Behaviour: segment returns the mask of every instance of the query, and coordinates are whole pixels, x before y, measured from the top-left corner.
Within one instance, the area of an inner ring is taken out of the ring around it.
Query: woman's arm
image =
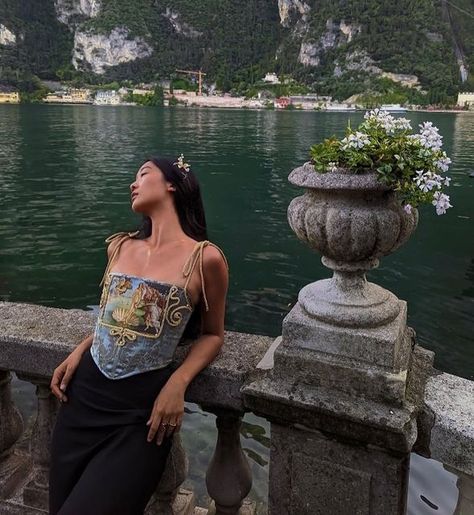
[[[219,353],[224,341],[224,322],[226,299],[228,287],[228,271],[220,252],[210,245],[204,248],[203,257],[203,272],[206,294],[208,301],[209,311],[202,305],[203,334],[191,344],[191,349],[182,363],[173,373],[168,380],[176,383],[186,388],[198,373],[213,361]]]
[[[54,369],[50,385],[51,392],[62,402],[66,402],[68,400],[66,395],[64,393],[70,380],[81,360],[82,355],[91,345],[93,338],[93,333],[84,339],[69,355],[67,358]]]
[[[80,342],[72,352],[75,352],[80,354],[81,355],[87,350],[90,348],[93,340],[93,336],[94,332],[92,334],[88,335],[85,339]]]
[[[228,269],[219,251],[211,246],[206,246],[203,255],[203,273],[209,312],[202,305],[203,334],[191,345],[191,349],[182,363],[172,374],[156,398],[151,415],[147,423],[149,430],[147,438],[149,442],[154,439],[158,431],[157,442],[159,446],[165,434],[169,436],[173,431],[178,432],[182,424],[182,419],[184,412],[184,400],[186,388],[196,375],[214,360],[219,353],[224,341],[224,321],[226,298],[228,286]],[[158,430],[162,423],[168,424],[165,430]]]

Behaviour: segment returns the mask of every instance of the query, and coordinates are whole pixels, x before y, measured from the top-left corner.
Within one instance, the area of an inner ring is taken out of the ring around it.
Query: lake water
[[[363,120],[363,113],[328,113],[179,108],[20,105],[0,107],[0,299],[67,308],[96,309],[100,293],[98,284],[106,264],[106,245],[103,239],[113,232],[132,229],[140,219],[130,210],[129,187],[143,159],[152,153],[176,156],[182,152],[200,179],[210,239],[223,249],[229,261],[230,277],[226,316],[226,329],[278,337],[282,321],[303,285],[331,274],[320,262],[320,256],[300,242],[287,224],[287,207],[292,198],[304,192],[286,180],[291,170],[309,159],[309,147],[333,134],[342,137],[349,118],[353,127]],[[414,126],[428,119],[440,128],[446,150],[453,162],[448,175],[453,178],[448,190],[454,207],[439,217],[431,205],[420,208],[420,224],[409,242],[393,255],[382,260],[379,268],[370,272],[367,278],[389,289],[408,302],[409,324],[416,330],[419,344],[436,352],[435,367],[474,380],[474,348],[472,341],[474,314],[474,179],[469,176],[474,170],[474,113],[404,113]],[[445,502],[447,514],[452,513],[457,500],[456,477],[434,461],[416,456],[412,459],[409,502],[411,515],[441,513],[422,500],[421,495],[440,508]],[[205,493],[204,474],[215,444],[215,416],[202,412],[197,405],[187,404],[182,433],[190,460],[189,482],[203,500]],[[254,482],[251,497],[264,503],[268,473],[269,427],[265,420],[248,413],[243,420],[242,443],[252,467]],[[32,387],[15,380],[15,396],[25,417],[33,412]]]

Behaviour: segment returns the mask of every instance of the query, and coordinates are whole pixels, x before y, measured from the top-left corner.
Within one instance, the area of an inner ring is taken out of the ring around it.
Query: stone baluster
[[[250,491],[252,484],[252,476],[249,464],[241,446],[240,437],[240,430],[243,413],[226,409],[206,408],[202,407],[207,411],[213,412],[217,416],[216,425],[218,432],[216,447],[206,473],[206,485],[209,496],[213,499],[213,503],[209,508],[209,515],[234,515],[238,514],[244,499]]]
[[[39,378],[28,375],[18,374],[19,379],[31,382],[36,385],[36,393],[38,406],[36,419],[33,425],[32,430],[29,450],[33,468],[31,477],[23,489],[23,504],[41,509],[48,509],[49,470],[50,460],[50,443],[52,430],[59,405],[59,402],[50,390],[50,379],[44,378]]]
[[[27,472],[28,466],[27,460],[21,455],[14,452],[14,445],[23,433],[24,427],[22,416],[12,401],[11,394],[11,372],[6,370],[0,370],[0,499],[6,499],[12,494],[15,488]]]

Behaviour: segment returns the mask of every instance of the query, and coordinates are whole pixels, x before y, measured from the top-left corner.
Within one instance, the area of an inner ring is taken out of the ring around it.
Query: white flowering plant
[[[354,173],[376,171],[379,180],[395,190],[405,210],[409,213],[420,204],[429,203],[435,206],[437,215],[444,214],[451,206],[449,196],[443,192],[443,188],[448,185],[451,179],[443,174],[448,171],[451,160],[442,148],[442,137],[432,122],[419,123],[419,133],[413,134],[410,120],[403,118],[395,118],[384,110],[376,109],[365,113],[363,122],[354,130],[348,124],[344,138],[340,140],[333,136],[310,148],[311,162],[318,173],[334,172],[342,168]]]

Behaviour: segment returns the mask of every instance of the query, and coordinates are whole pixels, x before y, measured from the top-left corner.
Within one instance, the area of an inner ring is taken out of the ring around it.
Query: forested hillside
[[[51,79],[74,79],[94,83],[127,79],[144,81],[169,77],[176,68],[201,69],[207,73],[206,79],[225,91],[233,90],[239,93],[249,93],[267,72],[289,75],[310,89],[342,99],[357,93],[381,92],[416,100],[438,102],[455,98],[459,90],[474,90],[474,82],[470,71],[474,65],[474,0],[265,0],[31,0],[0,0],[0,82],[30,81],[33,76]]]

